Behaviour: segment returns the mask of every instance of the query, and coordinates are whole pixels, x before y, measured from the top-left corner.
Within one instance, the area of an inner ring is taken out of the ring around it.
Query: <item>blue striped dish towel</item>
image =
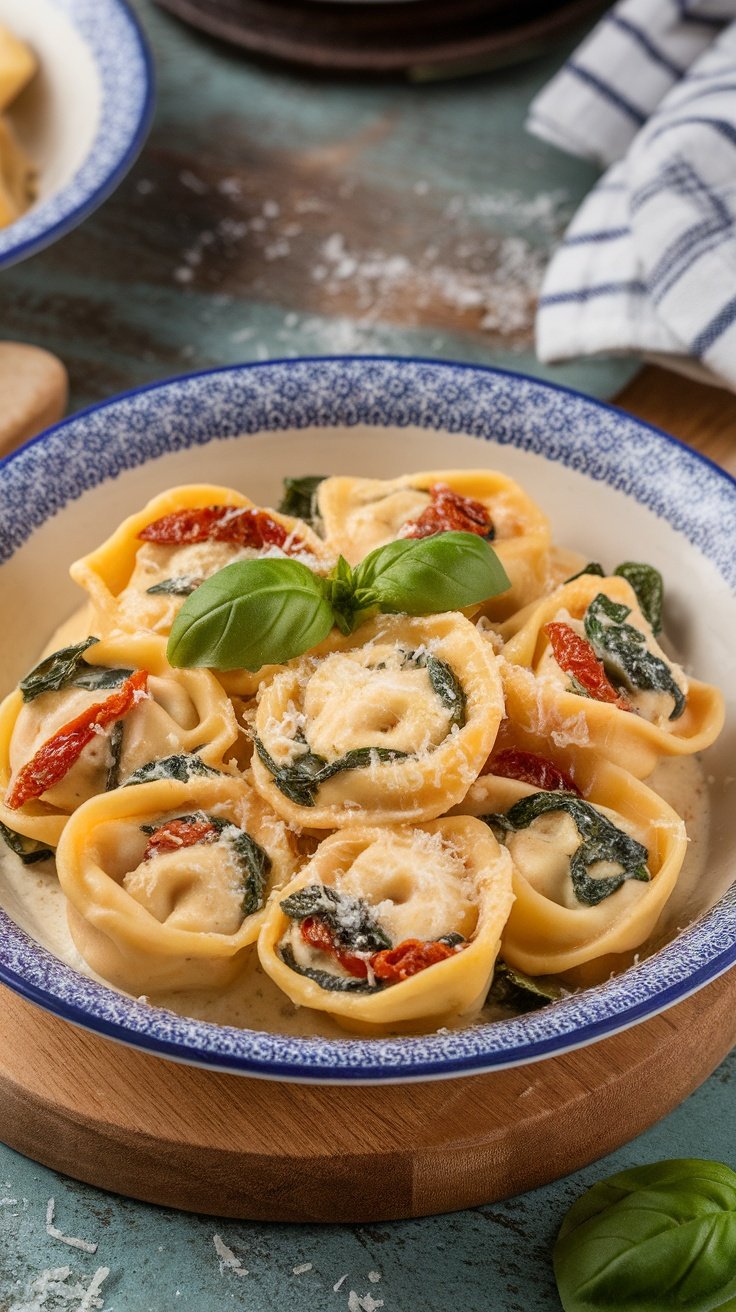
[[[638,353],[707,382],[736,389],[736,0],[621,0],[531,104],[528,129],[559,147],[602,164],[607,169],[577,212],[545,274],[537,315],[537,351],[541,361],[556,362],[582,355]]]

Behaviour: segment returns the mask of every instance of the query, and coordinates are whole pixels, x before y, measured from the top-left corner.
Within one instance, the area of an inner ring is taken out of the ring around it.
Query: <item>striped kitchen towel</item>
[[[569,151],[610,165],[577,213],[546,272],[537,315],[537,352],[542,361],[553,362],[590,354],[640,353],[711,383],[736,389],[736,0],[633,0],[621,0],[530,106],[529,129]]]

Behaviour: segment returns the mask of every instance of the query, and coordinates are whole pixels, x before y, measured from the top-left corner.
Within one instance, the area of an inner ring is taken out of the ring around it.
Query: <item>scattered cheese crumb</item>
[[[348,1312],[376,1312],[376,1310],[384,1306],[384,1300],[374,1300],[370,1294],[366,1294],[362,1296],[358,1296],[356,1292],[351,1290],[348,1299]]]
[[[348,1277],[348,1273],[345,1273],[333,1286],[333,1291],[338,1292]]]
[[[248,1270],[244,1268],[241,1261],[229,1247],[224,1242],[219,1234],[215,1233],[213,1236],[213,1241],[214,1247],[220,1261],[220,1274],[223,1275],[226,1269],[231,1271],[236,1275],[242,1277],[248,1275]]]
[[[53,1197],[48,1200],[46,1214],[46,1231],[49,1236],[70,1246],[91,1254],[96,1253],[98,1246],[97,1242],[93,1242],[80,1238],[65,1235],[54,1225],[55,1201]]]
[[[313,1270],[313,1265],[310,1261],[293,1267],[293,1275],[298,1276]]]
[[[49,1299],[53,1300],[53,1306],[58,1308],[62,1305],[73,1305],[73,1312],[89,1312],[103,1307],[104,1299],[99,1296],[100,1288],[109,1274],[109,1268],[105,1267],[98,1268],[87,1288],[78,1280],[68,1283],[72,1274],[71,1267],[65,1267],[47,1269],[32,1278],[26,1286],[22,1299],[8,1306],[7,1312],[42,1312],[46,1308],[51,1306]]]
[[[369,1282],[374,1283],[378,1283],[381,1279],[381,1273],[376,1271],[372,1271],[368,1273],[368,1277]]]
[[[79,1305],[78,1312],[89,1312],[90,1309],[101,1307],[104,1301],[97,1297],[104,1282],[110,1274],[110,1269],[107,1267],[99,1267],[95,1273]]]

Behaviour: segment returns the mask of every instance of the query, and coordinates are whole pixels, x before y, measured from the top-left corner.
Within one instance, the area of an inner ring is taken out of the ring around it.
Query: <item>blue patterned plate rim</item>
[[[150,127],[154,106],[155,87],[153,59],[141,26],[127,0],[60,0],[60,7],[89,48],[100,79],[100,120],[91,148],[72,178],[63,187],[37,204],[7,228],[0,230],[0,268],[9,267],[51,244],[79,224],[112,193],[139,155]]]
[[[711,461],[659,429],[571,389],[501,369],[418,358],[347,356],[279,360],[206,370],[138,388],[72,416],[0,461],[0,483],[16,487],[7,527],[0,528],[0,559],[8,559],[37,526],[87,489],[162,453],[238,436],[320,426],[417,426],[441,432],[461,433],[535,452],[620,488],[680,530],[736,589],[736,568],[721,514],[699,514],[692,496],[693,478],[700,484],[699,507],[707,496],[736,527],[736,481]],[[736,884],[719,903],[664,948],[617,977],[535,1013],[458,1030],[408,1038],[301,1038],[242,1029],[190,1019],[122,995],[59,961],[0,911],[0,982],[52,1013],[100,1034],[168,1058],[252,1076],[338,1083],[394,1082],[454,1076],[531,1062],[599,1040],[678,1003],[736,964]],[[36,474],[51,461],[55,476],[41,488]],[[669,487],[664,503],[652,480]],[[646,448],[653,455],[648,470],[641,456]],[[708,527],[715,519],[722,532],[712,535]],[[543,412],[544,426],[529,423]]]

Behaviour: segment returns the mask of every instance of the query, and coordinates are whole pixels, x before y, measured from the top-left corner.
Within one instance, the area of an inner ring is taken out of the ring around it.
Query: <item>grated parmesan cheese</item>
[[[348,1312],[376,1312],[376,1310],[384,1306],[384,1300],[376,1300],[368,1293],[360,1297],[355,1291],[351,1290],[348,1299]]]
[[[76,1237],[64,1235],[60,1229],[54,1225],[55,1201],[53,1197],[48,1200],[46,1214],[46,1231],[49,1236],[64,1243],[69,1246],[91,1254],[97,1253],[98,1243]]]
[[[306,1263],[303,1263],[296,1266],[292,1269],[295,1276],[301,1275],[313,1270],[313,1265],[310,1261]]]
[[[333,1286],[333,1291],[338,1293],[348,1277],[348,1273],[345,1273]]]
[[[240,1277],[248,1276],[248,1270],[242,1266],[242,1261],[236,1255],[224,1242],[219,1234],[215,1233],[213,1236],[213,1244],[219,1260],[220,1274],[224,1276],[226,1269]]]

